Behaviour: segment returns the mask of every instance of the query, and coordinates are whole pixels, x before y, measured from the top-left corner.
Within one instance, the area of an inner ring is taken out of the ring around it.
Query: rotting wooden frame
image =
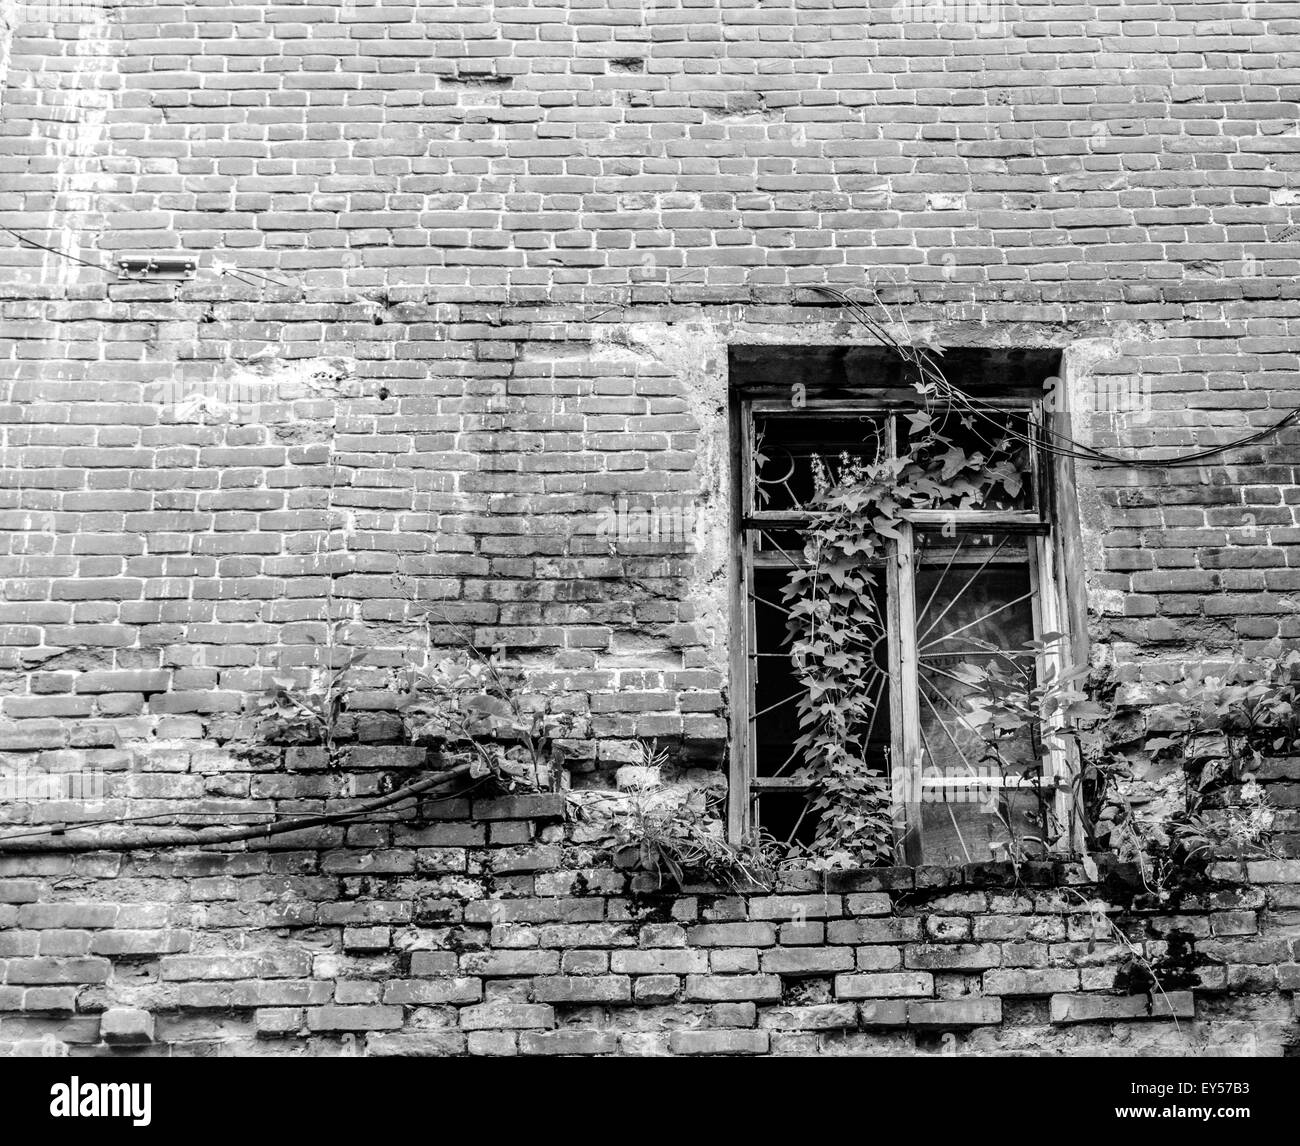
[[[1063,634],[1038,658],[1039,677],[1087,661],[1086,633],[1077,631],[1081,619],[1086,619],[1079,580],[1083,562],[1071,461],[1040,448],[1031,451],[1030,467],[1036,495],[1035,510],[905,510],[899,540],[889,543],[885,560],[890,686],[890,768],[902,761],[903,775],[891,777],[895,793],[906,793],[893,806],[896,848],[905,862],[918,865],[924,857],[920,797],[923,786],[915,589],[917,532],[946,526],[1026,536],[1034,634]],[[763,529],[799,527],[811,518],[808,513],[760,510],[754,503],[754,414],[889,415],[888,450],[895,448],[895,418],[918,407],[913,403],[875,398],[821,399],[808,394],[800,406],[793,407],[787,391],[768,386],[733,389],[731,406],[732,478],[731,711],[730,793],[727,833],[734,842],[744,838],[756,824],[756,802],[762,792],[804,789],[789,779],[757,777],[753,703],[756,675],[754,571],[756,534]],[[1082,843],[1080,818],[1076,814],[1078,762],[1072,743],[1054,737],[1039,781],[1063,830],[1055,845],[1056,852],[1079,852]],[[1052,410],[1036,395],[975,399],[979,409],[1025,411],[1041,442],[1052,435],[1069,434],[1069,413],[1064,407],[1065,386],[1059,385]],[[1014,788],[1026,783],[1012,776],[988,786]]]

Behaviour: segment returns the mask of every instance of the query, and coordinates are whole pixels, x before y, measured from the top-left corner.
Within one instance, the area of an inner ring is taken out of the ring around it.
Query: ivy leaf
[[[922,432],[930,427],[933,423],[933,416],[928,411],[919,411],[906,414],[910,426],[910,433],[914,436],[920,436]]]
[[[942,456],[939,480],[945,482],[949,480],[968,465],[967,453],[959,447],[954,445]]]

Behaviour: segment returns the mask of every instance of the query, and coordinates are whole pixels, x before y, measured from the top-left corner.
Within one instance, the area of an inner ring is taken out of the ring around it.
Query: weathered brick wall
[[[1060,347],[1080,438],[1119,450],[1222,442],[1271,423],[1295,402],[1298,255],[1296,12],[1289,3],[1008,5],[975,30],[898,23],[889,4],[380,5],[77,3],[77,22],[41,23],[56,4],[6,5],[0,61],[0,223],[91,263],[167,250],[199,255],[199,276],[184,285],[131,283],[0,235],[3,488],[0,492],[0,752],[8,769],[106,772],[106,801],[0,804],[6,824],[150,816],[312,811],[379,790],[383,764],[303,774],[258,751],[252,701],[275,677],[317,664],[336,618],[342,643],[367,650],[347,731],[375,744],[397,738],[392,683],[426,648],[417,599],[440,609],[434,642],[452,642],[452,623],[532,666],[534,686],[576,714],[573,783],[601,784],[641,737],[660,737],[685,765],[719,763],[727,737],[727,346],[738,343],[856,343],[863,332],[806,287],[874,285],[911,336],[947,345]],[[251,1037],[253,1007],[379,1005],[402,942],[370,955],[340,952],[339,925],[381,927],[420,904],[418,851],[357,825],[344,852],[253,850],[226,858],[25,856],[0,861],[19,883],[6,1001],[31,1017],[0,1019],[0,1041],[63,1030],[94,1043],[98,1009],[159,996],[158,1022],[205,1045]],[[1094,658],[1113,665],[1134,705],[1189,664],[1284,656],[1296,646],[1299,547],[1295,428],[1201,468],[1078,471]],[[230,1012],[218,986],[188,1013],[168,962],[279,946],[295,987]],[[1264,938],[1206,938],[1269,956],[1240,966],[1292,966],[1295,925],[1284,882],[1242,891]],[[657,545],[612,544],[599,525],[620,500],[694,512],[699,529]],[[1212,993],[1196,1018],[1279,1047],[1282,995]],[[1295,767],[1280,763],[1273,787],[1283,836],[1300,833]],[[97,904],[41,941],[39,899]],[[1047,1002],[1007,1002],[1004,1029],[1035,1029]],[[448,1013],[414,1003],[401,1021],[432,1032]],[[1107,379],[1143,399],[1136,413],[1106,407]],[[932,985],[955,996],[981,969],[958,967]],[[605,927],[631,906],[615,894],[595,897]],[[411,863],[374,885],[364,864]],[[301,909],[305,930],[267,938]]]
[[[575,844],[563,825],[564,797],[556,795],[445,802],[369,824],[330,829],[311,846],[281,842],[239,854],[143,853],[0,860],[0,947],[6,968],[0,1046],[15,1053],[486,1055],[543,1054],[1059,1054],[1274,1055],[1296,1054],[1300,861],[1218,865],[1203,885],[1161,905],[1120,867],[1093,886],[1077,864],[989,865],[790,875],[775,889],[742,894],[713,884],[662,892],[650,875],[616,870],[593,844]]]

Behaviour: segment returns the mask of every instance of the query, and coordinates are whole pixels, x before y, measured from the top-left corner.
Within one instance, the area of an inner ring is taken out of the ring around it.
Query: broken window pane
[[[800,673],[792,661],[789,614],[784,592],[790,568],[754,568],[754,623],[753,682],[750,737],[754,752],[754,775],[756,783],[798,780],[807,761],[798,741],[805,728],[799,703],[806,694]],[[865,683],[870,713],[862,723],[849,729],[853,749],[881,779],[887,776],[891,733],[888,632],[885,621],[886,597],[883,570],[872,593],[874,606],[863,626],[864,646],[860,649],[870,664]],[[816,832],[817,816],[808,806],[807,788],[762,793],[756,801],[757,826],[784,842],[808,843]]]
[[[753,508],[759,511],[801,511],[807,508],[813,496],[815,461],[837,463],[843,455],[874,463],[888,453],[889,419],[885,415],[874,413],[827,415],[756,414],[754,421],[754,475]]]
[[[754,570],[754,621],[752,734],[756,750],[755,775],[761,777],[793,777],[804,764],[795,744],[800,733],[799,702],[804,692],[790,654],[789,611],[783,592],[790,570],[758,568]],[[885,595],[882,576],[874,589],[874,620],[869,627],[871,669],[868,675],[867,693],[872,703],[872,714],[865,726],[851,731],[864,748],[869,765],[886,776],[890,737],[888,639],[885,624]]]
[[[818,816],[810,807],[807,796],[803,792],[768,791],[759,793],[755,800],[756,808],[754,819],[761,831],[783,844],[809,844],[815,836]]]
[[[1033,791],[1002,791],[986,788],[977,792],[949,793],[945,800],[933,799],[921,804],[923,851],[923,863],[949,865],[1009,860],[1014,853],[1018,858],[1038,856],[1046,850],[1042,843],[1041,812],[1038,795]],[[1016,843],[1013,854],[1011,842],[1013,831]]]
[[[969,665],[992,670],[1031,688],[1034,682],[1034,659],[1013,654],[1034,638],[1032,586],[1024,539],[1005,534],[979,535],[959,532],[954,538],[919,537],[915,580],[917,672],[921,701],[921,729],[925,766],[939,769],[945,776],[974,775],[991,750],[969,718],[967,700],[975,691],[965,670]],[[1002,759],[1021,770],[1034,759],[1027,735],[998,744]]]
[[[1032,789],[1017,793],[1003,791],[1006,784],[1037,776],[1041,761],[1029,727],[996,736],[971,706],[971,698],[981,694],[1010,697],[1013,703],[1036,684],[1036,658],[1022,652],[1035,635],[1032,570],[1025,536],[958,532],[954,536],[918,535],[916,575],[916,648],[921,747],[921,793],[924,850],[927,862],[979,862],[1005,852],[1012,829],[1018,838],[1028,834],[1019,823],[1038,798]]]
[[[936,432],[950,442],[951,466],[945,466],[945,480],[955,487],[958,493],[938,508],[990,510],[1031,510],[1038,506],[1037,476],[1030,441],[1038,440],[1028,409],[999,409],[977,405],[972,409],[957,409],[932,419],[920,412],[900,419],[900,450],[908,450],[923,436]]]

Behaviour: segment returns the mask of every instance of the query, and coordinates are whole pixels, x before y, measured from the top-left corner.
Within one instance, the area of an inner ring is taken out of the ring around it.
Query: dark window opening
[[[900,540],[890,543],[873,586],[871,616],[879,618],[880,638],[866,686],[874,701],[869,727],[860,731],[871,768],[891,782],[899,858],[909,862],[964,863],[1007,858],[1012,839],[1048,844],[1058,833],[1064,764],[1026,739],[998,744],[999,760],[965,716],[971,687],[958,672],[965,665],[995,665],[1032,683],[1058,652],[1016,656],[1011,652],[1067,625],[1056,582],[1052,514],[1055,464],[1044,448],[1045,384],[1060,369],[1057,351],[958,351],[943,358],[946,377],[973,400],[968,408],[943,414],[942,431],[997,478],[987,497],[907,513]],[[790,660],[786,586],[791,570],[807,562],[804,539],[817,466],[846,459],[881,460],[907,448],[920,408],[904,364],[883,349],[822,347],[801,349],[737,348],[734,353],[739,637],[737,721],[733,763],[732,831],[762,828],[780,840],[809,841],[817,825],[799,774],[799,679]]]

